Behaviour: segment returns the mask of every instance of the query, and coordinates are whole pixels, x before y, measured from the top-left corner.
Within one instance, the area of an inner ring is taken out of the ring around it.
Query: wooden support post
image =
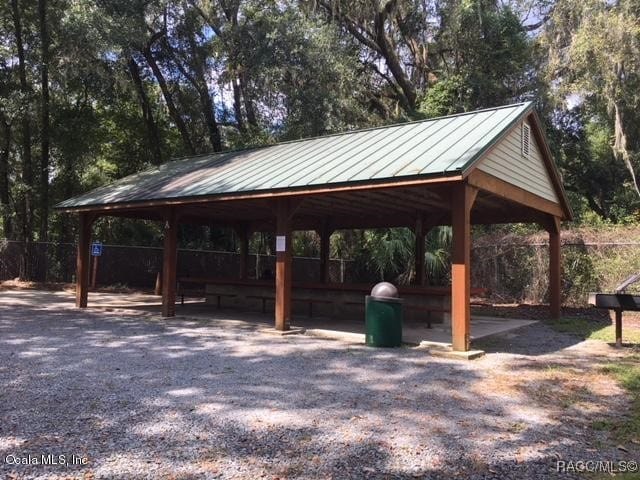
[[[76,307],[81,308],[87,308],[88,296],[90,261],[91,227],[96,218],[92,213],[79,213],[79,235],[77,247],[76,293]]]
[[[425,239],[426,233],[424,220],[420,216],[416,221],[414,230],[415,236],[415,247],[414,251],[415,267],[415,285],[424,285],[426,276],[425,275]]]
[[[177,216],[175,208],[169,207],[165,213],[164,236],[163,261],[162,286],[162,317],[170,317],[175,315],[176,285],[177,255],[177,235],[178,225]]]
[[[550,314],[552,319],[560,319],[561,315],[561,285],[562,265],[561,248],[560,225],[560,218],[548,214],[540,223],[549,234],[549,292]]]
[[[615,331],[616,343],[616,347],[622,347],[622,310],[618,309],[616,310],[615,311]]]
[[[328,220],[325,220],[322,225],[319,231],[317,232],[320,238],[320,279],[321,283],[330,283],[330,239],[333,232],[331,228]]]
[[[276,279],[275,306],[275,329],[282,331],[288,330],[290,325],[291,305],[292,275],[292,264],[291,219],[293,212],[292,207],[288,199],[279,199],[276,203]]]
[[[452,277],[451,300],[452,346],[454,351],[468,351],[470,347],[470,281],[471,233],[470,213],[478,191],[464,183],[453,186],[452,199]]]
[[[561,271],[562,267],[561,248],[560,225],[560,221],[557,217],[553,217],[554,230],[549,232],[549,273],[550,305],[551,315],[552,319],[560,319],[561,315]]]
[[[249,229],[247,225],[243,225],[237,228],[236,232],[239,238],[240,244],[240,265],[239,276],[241,280],[246,280],[248,277],[248,258],[249,236]]]

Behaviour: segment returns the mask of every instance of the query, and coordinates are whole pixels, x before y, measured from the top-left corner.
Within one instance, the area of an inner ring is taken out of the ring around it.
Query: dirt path
[[[49,310],[33,291],[19,306],[6,299],[0,301],[0,444],[0,477],[17,478],[451,478],[585,478],[556,471],[556,460],[639,460],[636,445],[624,445],[625,453],[607,433],[593,428],[594,422],[627,411],[629,398],[599,367],[622,353],[596,341],[582,342],[538,324],[501,337],[487,339],[482,346],[490,352],[479,361],[467,362],[435,358],[417,349],[382,350],[301,336],[283,337],[266,335],[238,322],[170,320],[66,309],[59,306]],[[87,457],[87,465],[69,467],[8,465],[7,460],[24,458],[31,453]]]

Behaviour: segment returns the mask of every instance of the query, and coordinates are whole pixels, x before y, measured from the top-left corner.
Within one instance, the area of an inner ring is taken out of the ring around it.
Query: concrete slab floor
[[[312,335],[364,343],[364,321],[337,321],[327,318],[309,318],[299,317],[295,319],[295,324],[306,329],[306,333]],[[403,342],[412,345],[428,345],[444,347],[451,347],[451,331],[449,327],[436,324],[430,329],[424,324],[412,323],[405,322],[403,326]],[[471,317],[471,340],[477,339],[516,329],[535,323],[537,321],[529,320],[486,317]]]
[[[338,339],[355,343],[364,343],[364,319],[340,320],[324,317],[295,316],[292,320],[292,327],[304,329],[304,334]],[[273,313],[247,312],[229,308],[218,309],[214,306],[206,303],[201,299],[190,299],[185,301],[185,305],[176,304],[176,315],[206,320],[220,320],[250,323],[256,325],[266,326],[273,325]],[[161,310],[160,298],[154,295],[90,292],[88,302],[90,308],[118,311],[124,310],[155,315],[159,314]],[[403,326],[403,340],[406,344],[429,346],[450,347],[451,337],[450,327],[440,324],[434,324],[432,329],[427,328],[426,323],[405,322]],[[471,340],[477,339],[516,329],[537,322],[529,320],[473,316],[471,320]],[[75,300],[74,291],[43,291],[17,290],[3,292],[4,296],[15,294],[17,303],[34,301],[31,297],[37,297],[38,303],[49,309],[73,307]]]
[[[364,319],[338,320],[327,317],[294,316],[291,323],[293,327],[304,329],[306,334],[364,344]],[[201,299],[189,299],[184,305],[176,304],[176,315],[207,318],[228,318],[263,324],[273,324],[273,313],[262,314],[257,312],[243,312],[236,309],[218,309],[212,305],[204,303]],[[161,310],[158,297],[150,295],[142,295],[124,296],[120,294],[106,294],[92,293],[88,305],[98,307],[135,309],[157,313]],[[425,323],[405,322],[403,326],[403,341],[408,344],[420,345],[423,341],[450,347],[451,341],[451,331],[449,326],[435,323],[430,330]],[[471,340],[477,339],[520,328],[537,322],[533,320],[514,319],[482,316],[473,316],[471,320]]]

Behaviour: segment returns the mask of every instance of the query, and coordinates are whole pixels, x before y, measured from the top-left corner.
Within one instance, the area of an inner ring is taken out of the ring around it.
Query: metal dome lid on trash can
[[[396,286],[388,282],[380,282],[373,287],[369,296],[377,300],[385,301],[390,302],[399,302],[403,301],[399,297],[399,293]]]

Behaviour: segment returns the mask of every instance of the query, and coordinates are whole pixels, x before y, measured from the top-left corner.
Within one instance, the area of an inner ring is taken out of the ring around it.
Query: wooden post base
[[[162,317],[170,317],[175,315],[176,285],[177,255],[177,238],[178,220],[176,212],[174,208],[169,208],[165,213],[164,238],[163,261],[162,286]]]
[[[622,310],[615,310],[615,329],[616,347],[622,347]]]

